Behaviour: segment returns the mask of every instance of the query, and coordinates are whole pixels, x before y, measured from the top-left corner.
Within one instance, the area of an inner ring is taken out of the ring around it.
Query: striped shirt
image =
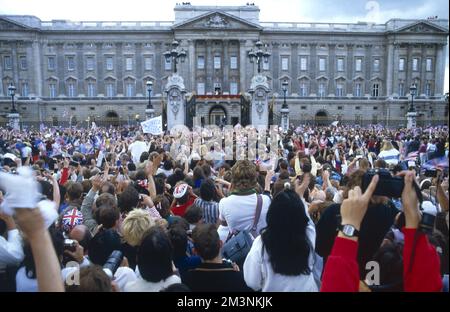
[[[218,220],[219,216],[219,205],[217,202],[213,201],[206,201],[200,198],[197,198],[194,202],[194,204],[202,209],[204,223],[209,224],[216,224]]]

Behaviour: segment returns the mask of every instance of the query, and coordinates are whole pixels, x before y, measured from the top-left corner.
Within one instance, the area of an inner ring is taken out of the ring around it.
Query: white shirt
[[[0,268],[5,267],[8,265],[17,265],[24,259],[24,254],[22,244],[22,239],[17,229],[14,229],[7,232],[7,240],[2,236],[0,236]]]
[[[398,164],[400,152],[394,148],[393,149],[382,151],[379,153],[378,158],[382,159],[389,165],[396,165]]]
[[[252,227],[256,209],[257,199],[256,193],[249,195],[231,195],[220,200],[219,205],[219,218],[226,221],[231,231],[241,231],[246,230],[250,231]],[[261,214],[257,226],[257,234],[266,226],[266,216],[271,201],[269,197],[265,195],[261,195],[262,199],[262,205]]]
[[[274,272],[271,264],[269,260],[269,256],[266,249],[264,247],[264,255],[262,251],[263,245],[261,236],[257,236],[245,261],[243,271],[246,284],[254,290],[258,290],[262,289],[263,292],[315,292],[320,291],[314,277],[313,272],[308,275],[301,274],[296,276],[292,276],[282,275]],[[314,264],[314,249],[315,235],[314,235],[308,261],[311,271],[313,271]],[[310,225],[308,225],[307,231],[308,239],[312,239]]]
[[[181,279],[176,275],[172,275],[164,280],[155,283],[144,280],[142,277],[137,278],[136,280],[126,284],[124,288],[124,292],[158,292],[165,288],[169,287],[171,285],[181,283]]]
[[[147,151],[150,149],[149,148],[145,142],[141,141],[135,141],[128,147],[128,151],[130,151],[132,156],[133,161],[136,165],[137,164],[140,162],[140,157],[142,153]]]
[[[21,152],[21,156],[22,158],[26,158],[30,156],[31,156],[32,151],[31,147],[27,146],[26,146],[22,148]]]

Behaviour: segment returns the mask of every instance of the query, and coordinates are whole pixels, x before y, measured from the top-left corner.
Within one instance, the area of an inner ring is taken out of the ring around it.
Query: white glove
[[[36,208],[41,196],[40,193],[40,186],[35,178],[32,170],[28,167],[20,167],[17,169],[18,175],[16,175],[0,172],[0,186],[5,192],[5,197],[0,209],[10,216],[14,214],[13,208]]]

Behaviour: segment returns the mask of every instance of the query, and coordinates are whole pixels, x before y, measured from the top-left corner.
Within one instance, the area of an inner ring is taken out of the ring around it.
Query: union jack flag
[[[83,223],[83,217],[82,213],[75,208],[73,208],[65,213],[63,216],[62,221],[62,226],[64,231],[66,232],[70,232],[75,226],[80,225]]]
[[[419,153],[417,150],[416,152],[412,152],[408,154],[407,155],[404,160],[407,161],[415,161],[419,155]]]

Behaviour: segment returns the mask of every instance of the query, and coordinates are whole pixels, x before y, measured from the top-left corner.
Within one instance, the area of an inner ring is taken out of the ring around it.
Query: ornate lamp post
[[[12,107],[11,111],[7,116],[9,120],[9,126],[15,130],[19,130],[20,128],[20,116],[18,112],[15,107],[15,101],[14,99],[15,95],[16,87],[11,83],[8,88],[9,96],[10,94],[11,98]]]
[[[261,73],[261,64],[263,61],[267,62],[268,58],[271,54],[266,50],[262,50],[263,43],[261,41],[257,41],[255,45],[256,45],[256,49],[254,52],[253,49],[248,52],[248,56],[250,60],[251,64],[252,63],[256,62],[258,66],[258,74]]]
[[[165,52],[163,54],[167,62],[168,61],[170,60],[173,64],[173,72],[177,74],[177,66],[178,60],[179,58],[182,63],[185,59],[187,54],[185,50],[184,49],[178,50],[179,42],[175,40],[172,43],[172,49]]]
[[[409,107],[408,112],[414,112],[416,111],[414,105],[414,97],[416,93],[417,88],[415,84],[412,84],[410,87],[411,102]]]
[[[283,102],[281,110],[281,124],[283,132],[287,132],[289,128],[289,109],[288,105],[286,101],[286,97],[288,82],[289,81],[285,80],[282,83],[282,87],[284,98],[283,97]]]
[[[146,83],[148,95],[148,103],[145,111],[147,120],[148,119],[153,118],[154,113],[154,109],[152,104],[151,101],[151,95],[153,83],[150,79]]]
[[[15,103],[14,99],[15,95],[16,87],[11,83],[9,87],[8,86],[9,95],[11,96],[12,108],[11,113],[17,113],[17,111],[15,107]]]
[[[414,106],[414,97],[416,93],[417,88],[415,84],[413,83],[410,88],[411,101],[406,117],[407,115],[407,127],[408,129],[415,128],[416,126],[416,120],[417,114],[416,110]]]

